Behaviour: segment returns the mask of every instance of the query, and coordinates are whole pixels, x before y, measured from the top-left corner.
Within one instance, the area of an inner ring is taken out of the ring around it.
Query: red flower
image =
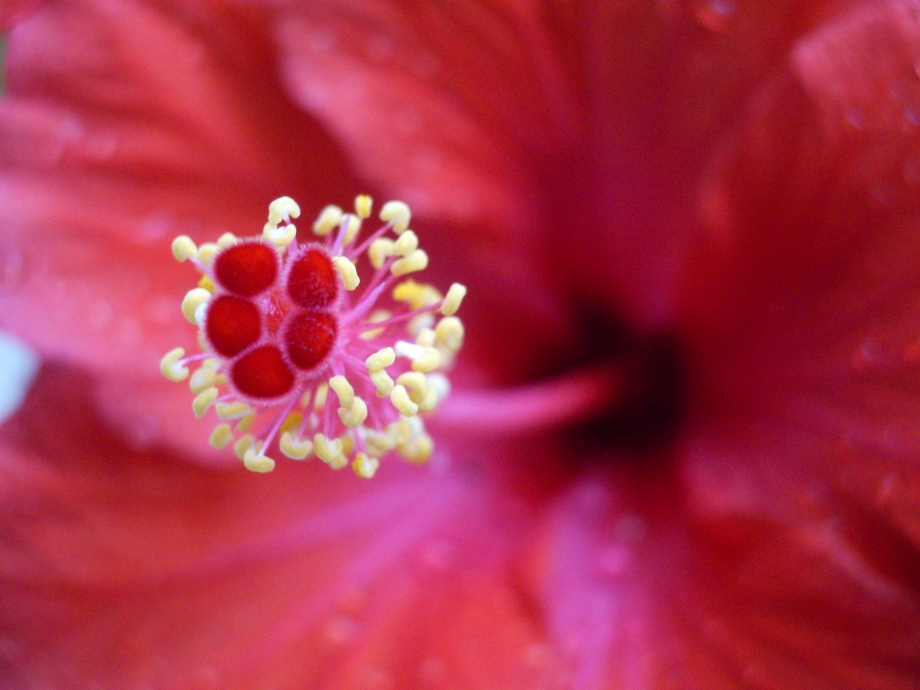
[[[47,363],[21,413],[3,428],[0,509],[0,673],[11,687],[546,688],[911,688],[920,672],[920,441],[918,411],[920,109],[920,10],[909,0],[832,3],[712,1],[507,3],[114,3],[32,3],[9,16],[8,94],[0,107],[0,325],[38,347]],[[177,311],[189,274],[168,255],[172,236],[254,235],[270,200],[287,193],[312,213],[328,202],[342,203],[365,186],[411,204],[436,266],[470,286],[466,349],[453,402],[431,426],[442,453],[431,471],[390,462],[372,482],[290,462],[259,478],[207,449],[201,425],[187,412],[188,394],[158,379],[157,361],[188,333]]]

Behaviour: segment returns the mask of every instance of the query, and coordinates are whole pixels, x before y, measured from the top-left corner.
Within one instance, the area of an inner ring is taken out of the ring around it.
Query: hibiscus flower
[[[920,675],[920,378],[920,218],[920,10],[912,0],[758,3],[735,0],[518,3],[339,1],[210,3],[86,0],[6,5],[8,90],[0,108],[0,325],[40,350],[46,364],[20,412],[1,431],[3,483],[0,498],[0,673],[9,687],[198,688],[912,688]],[[289,194],[308,214],[364,191],[410,203],[438,284],[467,283],[467,342],[450,397],[429,427],[439,450],[427,468],[389,462],[369,481],[313,463],[280,462],[273,473],[253,476],[230,454],[213,451],[184,391],[158,377],[162,353],[194,342],[177,308],[190,276],[170,255],[171,238],[182,233],[199,242],[259,232],[268,201]]]

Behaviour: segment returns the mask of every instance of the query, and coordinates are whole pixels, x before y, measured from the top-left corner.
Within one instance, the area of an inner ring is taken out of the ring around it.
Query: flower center
[[[350,464],[361,477],[374,476],[381,457],[393,450],[412,462],[427,461],[434,447],[418,414],[431,413],[450,388],[444,374],[462,344],[463,329],[456,313],[466,289],[455,283],[446,295],[404,277],[425,269],[429,260],[409,226],[410,211],[401,201],[385,204],[380,215],[385,224],[358,245],[362,222],[370,216],[371,198],[358,196],[355,214],[344,214],[339,207],[326,207],[312,228],[319,241],[298,243],[291,219],[300,216],[299,206],[287,197],[272,202],[263,236],[240,240],[229,234],[199,248],[187,237],[176,238],[172,250],[179,261],[191,261],[204,275],[198,287],[187,293],[181,308],[187,319],[199,327],[203,353],[187,357],[180,347],[164,356],[160,369],[169,380],[180,381],[189,377],[188,363],[201,362],[189,383],[194,394],[193,410],[200,418],[213,406],[219,419],[239,421],[216,426],[210,443],[218,448],[231,444],[249,469],[268,472],[276,463],[264,453],[278,436],[281,454],[302,460],[314,453],[336,470]],[[362,290],[356,263],[365,252],[375,272]],[[266,420],[254,434],[248,432],[261,419]]]

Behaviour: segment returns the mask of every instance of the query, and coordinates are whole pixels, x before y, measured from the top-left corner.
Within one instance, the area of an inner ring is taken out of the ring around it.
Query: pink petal
[[[176,310],[185,291],[194,286],[195,271],[172,261],[168,245],[176,234],[189,233],[197,242],[211,241],[224,232],[256,234],[264,221],[268,201],[285,193],[299,198],[309,216],[330,191],[349,187],[328,139],[284,97],[273,75],[273,60],[255,16],[235,8],[205,8],[187,3],[155,8],[140,2],[51,3],[18,15],[9,36],[8,93],[0,107],[0,326],[25,337],[46,355],[83,363],[97,369],[154,373],[162,353],[191,339]]]
[[[526,511],[499,497],[480,480],[455,474],[441,477],[384,467],[371,485],[316,463],[306,466],[284,465],[271,475],[257,477],[242,468],[230,472],[196,468],[165,452],[130,450],[92,414],[84,378],[65,368],[46,368],[21,414],[4,428],[0,518],[5,527],[0,544],[0,627],[4,632],[4,678],[25,686],[101,683],[110,686],[249,688],[264,682],[279,688],[359,688],[376,679],[401,688],[435,680],[453,687],[529,687],[548,672],[536,625],[507,577],[507,555],[526,524]]]
[[[343,141],[355,168],[375,181],[386,193],[407,199],[427,223],[451,221],[463,228],[464,246],[452,235],[438,243],[446,252],[471,251],[492,263],[491,282],[507,287],[497,295],[522,311],[560,290],[605,303],[644,325],[658,325],[673,315],[675,282],[693,226],[692,201],[712,146],[737,115],[737,104],[782,57],[794,38],[824,16],[822,5],[811,2],[728,3],[720,20],[709,2],[460,3],[312,2],[278,3],[276,31],[291,94]],[[518,254],[550,275],[519,274]],[[540,304],[561,323],[560,307]],[[496,261],[498,242],[504,248],[503,259]],[[543,331],[552,331],[552,318],[546,319]]]

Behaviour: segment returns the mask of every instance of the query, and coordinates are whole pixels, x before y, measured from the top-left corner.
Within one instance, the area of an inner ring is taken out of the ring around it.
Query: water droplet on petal
[[[882,479],[879,484],[876,499],[879,505],[883,506],[887,504],[898,497],[904,488],[904,481],[897,473],[888,473]]]
[[[861,130],[865,125],[865,121],[866,119],[864,111],[858,106],[850,106],[845,113],[845,121],[850,127],[856,130]]]
[[[102,131],[83,137],[80,142],[82,151],[87,157],[99,162],[106,161],[112,158],[117,150],[119,143],[119,137],[117,133]]]
[[[700,25],[709,30],[715,32],[719,32],[724,31],[730,18],[736,11],[737,7],[734,0],[707,0],[697,6],[694,16],[696,20]]]
[[[618,546],[613,546],[601,550],[596,557],[595,565],[598,576],[609,578],[618,578],[627,572],[632,561],[632,555],[628,549]]]
[[[447,677],[447,665],[442,659],[434,657],[429,657],[420,664],[417,674],[420,681],[424,687],[433,688],[442,685]]]
[[[114,311],[111,303],[100,301],[95,303],[91,306],[88,318],[89,325],[96,330],[102,330],[111,324],[114,316]]]
[[[329,27],[316,27],[307,34],[307,45],[309,49],[316,53],[325,53],[330,51],[336,46],[336,37],[334,32]]]
[[[644,540],[647,531],[645,520],[639,515],[633,514],[621,517],[616,524],[615,531],[618,538],[623,542],[629,544],[636,544]]]
[[[421,564],[434,570],[445,571],[452,569],[456,563],[456,547],[449,541],[445,539],[431,539],[422,545],[419,555],[419,559]]]
[[[391,673],[378,667],[367,666],[360,671],[358,676],[356,686],[361,690],[391,690],[396,687],[395,681]]]
[[[10,246],[0,247],[0,286],[7,288],[20,288],[25,281],[25,260],[23,254],[18,248]]]
[[[359,629],[359,625],[356,620],[347,615],[336,614],[327,621],[324,627],[324,636],[327,641],[336,646],[342,646],[354,640],[357,635]]]
[[[372,61],[381,62],[391,57],[395,49],[395,42],[392,37],[380,33],[369,38],[367,43],[366,50],[367,55]]]

